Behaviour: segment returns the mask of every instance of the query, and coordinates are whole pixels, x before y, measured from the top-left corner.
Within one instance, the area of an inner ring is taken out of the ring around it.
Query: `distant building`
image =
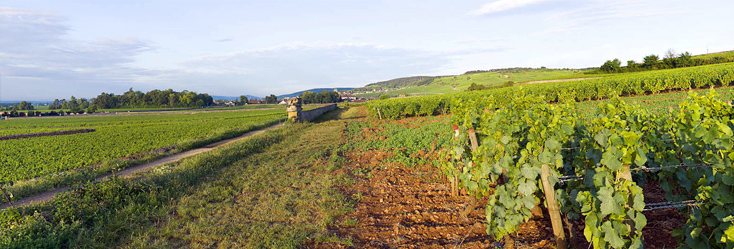
[[[357,97],[355,95],[347,93],[343,93],[341,94],[340,95],[340,99],[343,101],[353,101],[357,100]]]

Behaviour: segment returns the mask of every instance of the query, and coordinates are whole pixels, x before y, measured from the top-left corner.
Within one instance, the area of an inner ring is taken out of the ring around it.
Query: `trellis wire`
[[[677,208],[693,206],[697,206],[705,204],[706,203],[698,202],[695,200],[685,200],[687,201],[671,202],[664,202],[652,203],[646,204],[645,209],[644,207],[643,211],[648,211],[662,209]]]

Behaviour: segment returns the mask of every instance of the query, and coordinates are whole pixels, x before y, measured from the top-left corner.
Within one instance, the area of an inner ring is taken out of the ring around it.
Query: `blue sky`
[[[466,71],[510,67],[580,68],[598,66],[608,59],[638,60],[649,54],[661,55],[669,49],[696,54],[734,49],[734,31],[730,11],[734,6],[734,1],[665,1],[595,0],[587,1],[553,0],[440,1],[432,0],[353,1],[349,0],[286,1],[162,0],[46,0],[0,0],[0,100],[46,100],[73,96],[91,98],[102,92],[122,93],[131,87],[143,91],[162,89],[187,90],[225,96],[283,94],[316,87],[359,87],[373,82],[414,75],[439,75],[460,74]]]

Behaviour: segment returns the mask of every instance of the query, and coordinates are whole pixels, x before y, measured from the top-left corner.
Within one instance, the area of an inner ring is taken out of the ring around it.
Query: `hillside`
[[[470,71],[460,75],[434,77],[424,76],[408,77],[370,84],[362,88],[357,88],[352,91],[359,97],[376,97],[383,94],[387,94],[392,96],[405,95],[423,95],[442,94],[465,91],[472,83],[488,86],[494,86],[503,84],[509,82],[517,83],[551,78],[586,77],[590,77],[581,73],[584,70],[576,69],[546,69],[542,68],[538,69],[528,68],[511,68],[507,69],[501,69],[481,71]]]
[[[410,86],[418,86],[430,84],[433,80],[441,76],[413,76],[411,77],[405,77],[388,80],[369,84],[364,87],[360,88],[355,88],[354,91],[366,91],[387,89],[398,88]]]
[[[348,91],[353,89],[355,88],[336,87],[334,88],[317,88],[305,90],[288,94],[280,95],[276,97],[279,99],[287,97],[295,97],[300,95],[305,92],[310,91],[310,92],[319,93],[323,91],[334,91],[334,89],[337,89],[337,91]]]

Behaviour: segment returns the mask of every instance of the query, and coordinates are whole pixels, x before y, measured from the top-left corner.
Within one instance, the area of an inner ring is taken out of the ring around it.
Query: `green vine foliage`
[[[557,185],[559,176],[578,177],[583,180],[567,182],[555,191],[562,212],[572,219],[585,218],[584,236],[596,248],[643,248],[642,230],[648,222],[643,212],[646,204],[639,184],[650,180],[658,180],[670,201],[696,199],[699,206],[681,211],[692,210],[686,225],[674,233],[684,248],[734,248],[734,171],[734,122],[731,118],[734,110],[713,92],[702,96],[692,93],[680,104],[679,109],[666,115],[655,116],[640,108],[625,103],[617,98],[606,104],[600,105],[591,120],[583,122],[577,119],[571,104],[549,104],[540,98],[517,91],[507,95],[507,100],[485,99],[466,99],[452,102],[453,122],[461,135],[452,140],[448,153],[452,159],[443,164],[444,173],[459,178],[460,184],[475,198],[489,198],[485,211],[487,218],[487,232],[498,239],[518,230],[519,224],[531,218],[530,210],[540,204],[543,196],[540,175],[542,165],[550,166],[550,182]],[[475,129],[480,144],[476,151],[472,151],[466,134],[469,129]]]
[[[648,159],[646,155],[649,150],[644,141],[644,132],[648,130],[650,122],[649,116],[645,111],[628,105],[617,99],[611,104],[599,106],[596,118],[590,121],[585,129],[584,137],[581,142],[581,150],[586,152],[585,160],[580,160],[578,166],[584,168],[584,184],[586,188],[578,192],[575,201],[581,204],[581,212],[585,217],[585,223],[584,236],[597,248],[642,248],[642,229],[648,223],[642,211],[645,206],[642,190],[631,178],[630,166],[644,166]]]
[[[542,191],[540,179],[541,165],[546,164],[551,166],[553,179],[557,179],[559,169],[564,169],[564,164],[561,149],[574,132],[576,120],[571,105],[549,105],[539,98],[519,92],[514,94],[511,101],[502,108],[495,109],[493,103],[479,103],[469,100],[454,103],[461,111],[456,112],[455,118],[463,135],[468,129],[475,129],[480,144],[476,151],[471,152],[466,136],[461,136],[455,140],[453,149],[449,150],[454,163],[445,163],[444,173],[460,167],[460,171],[454,171],[464,188],[475,197],[480,198],[488,195],[489,199],[486,209],[488,226],[486,231],[498,238],[518,230],[520,223],[527,221],[531,216],[530,210],[538,205]]]
[[[731,119],[733,112],[732,108],[720,99],[712,92],[705,96],[698,96],[692,93],[685,102],[681,104],[681,111],[677,115],[677,122],[686,136],[688,146],[699,152],[703,162],[711,165],[711,168],[706,168],[702,173],[692,176],[690,186],[697,194],[694,199],[704,204],[694,209],[683,229],[676,231],[682,238],[683,248],[734,248],[734,220],[731,215],[734,208],[734,168],[732,164],[734,157],[734,124]]]

